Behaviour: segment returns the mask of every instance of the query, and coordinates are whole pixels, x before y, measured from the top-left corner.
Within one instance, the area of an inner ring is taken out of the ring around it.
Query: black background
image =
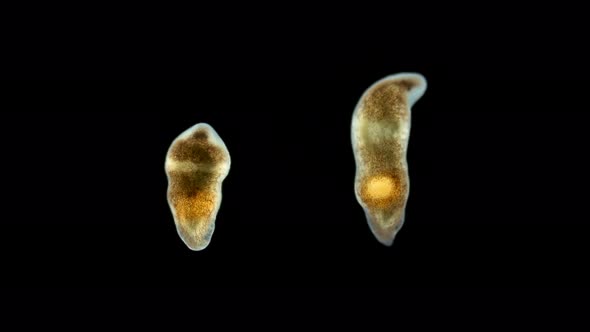
[[[349,25],[347,31],[328,24],[317,30],[306,17],[286,29],[275,28],[281,21],[257,27],[251,22],[224,29],[217,25],[181,26],[201,19],[177,20],[166,29],[151,16],[143,16],[155,26],[129,24],[119,28],[106,21],[69,25],[49,15],[53,22],[41,28],[23,23],[11,26],[3,43],[2,79],[0,94],[0,148],[2,168],[2,216],[0,220],[0,292],[2,320],[14,318],[17,325],[72,326],[77,330],[103,323],[110,329],[145,324],[151,329],[168,330],[176,321],[196,329],[202,325],[271,325],[275,329],[301,324],[303,328],[332,327],[338,322],[361,331],[374,324],[395,328],[408,319],[413,326],[467,325],[472,330],[554,324],[559,331],[587,313],[588,261],[587,180],[588,68],[583,22],[550,7],[549,19],[528,9],[521,17],[511,10],[487,21],[476,15],[458,21],[434,10],[443,22],[430,22],[418,11],[412,25],[383,20],[384,35],[375,35],[377,20]],[[428,79],[428,91],[414,106],[408,156],[411,185],[405,223],[391,247],[382,246],[373,238],[353,191],[355,165],[350,142],[350,116],[360,96],[375,80],[400,71],[418,71]],[[233,165],[223,185],[223,199],[211,245],[201,252],[191,252],[178,237],[166,200],[165,154],[173,138],[199,121],[211,124],[226,142]]]
[[[369,56],[343,59],[321,58],[291,67],[286,62],[279,68],[293,71],[290,76],[266,67],[264,71],[246,66],[206,67],[190,81],[47,81],[6,83],[3,90],[2,134],[4,161],[4,210],[9,212],[2,222],[1,245],[5,287],[366,287],[382,289],[415,287],[587,287],[588,223],[581,211],[585,200],[584,181],[587,113],[580,101],[589,84],[571,73],[526,71],[521,75],[511,74],[511,67],[500,73],[488,68],[475,75],[475,65],[421,56],[408,61],[393,51],[378,50]],[[408,157],[411,185],[405,224],[391,247],[382,246],[373,237],[352,191],[355,167],[349,136],[352,112],[362,92],[377,79],[401,71],[418,71],[428,79],[428,91],[414,107]],[[166,200],[165,155],[170,143],[181,132],[198,122],[209,122],[228,145],[233,165],[223,185],[223,199],[211,245],[201,252],[191,252],[178,237]]]
[[[356,20],[345,29],[325,23],[317,30],[307,16],[280,30],[280,17],[257,27],[254,19],[235,26],[209,25],[202,20],[206,13],[166,25],[154,16],[120,13],[125,23],[121,28],[108,21],[68,24],[56,19],[42,27],[21,22],[7,28],[0,77],[9,79],[1,87],[2,218],[0,222],[0,277],[3,303],[25,317],[17,322],[40,322],[35,314],[48,313],[49,322],[67,323],[77,316],[88,325],[114,317],[150,325],[161,319],[164,329],[174,320],[200,324],[209,319],[213,324],[270,321],[276,316],[287,327],[310,316],[338,322],[377,322],[393,328],[408,313],[414,326],[473,320],[472,331],[494,322],[505,328],[510,319],[543,324],[552,317],[563,330],[563,323],[587,310],[588,262],[587,179],[588,69],[583,20],[549,7],[548,16],[539,15],[537,5],[518,15],[512,8],[482,21],[483,9],[457,19],[429,7],[442,21],[428,21],[423,8],[410,23],[369,18],[366,25]],[[391,248],[375,241],[352,191],[355,167],[350,141],[351,114],[360,96],[375,80],[400,71],[417,71],[428,79],[428,90],[414,106],[408,156],[411,185],[405,223]],[[199,122],[209,122],[226,142],[233,165],[223,185],[223,199],[211,245],[201,252],[191,252],[178,237],[166,200],[165,155],[170,143],[181,132]],[[127,18],[145,18],[151,25],[132,24]],[[172,310],[172,320],[159,312]],[[203,307],[222,317],[215,319]],[[72,16],[86,22],[86,15]]]

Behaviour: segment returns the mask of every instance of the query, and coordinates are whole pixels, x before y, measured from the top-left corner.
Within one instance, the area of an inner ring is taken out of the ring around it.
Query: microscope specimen
[[[168,180],[167,200],[173,216],[179,236],[190,249],[197,251],[206,248],[210,242],[215,226],[215,220],[222,200],[222,183],[228,174],[231,162],[229,153],[223,141],[212,127],[205,123],[199,123],[180,134],[172,143],[166,155],[165,170]]]
[[[387,246],[391,246],[396,235],[404,222],[406,205],[410,187],[406,156],[410,132],[411,108],[424,93],[427,85],[425,78],[418,73],[400,73],[383,78],[372,85],[364,92],[353,113],[351,129],[352,146],[356,164],[355,185],[355,195],[365,213],[369,227],[378,241]]]

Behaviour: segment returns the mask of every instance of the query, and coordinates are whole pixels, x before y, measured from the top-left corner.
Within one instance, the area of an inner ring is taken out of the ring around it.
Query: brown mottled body
[[[179,235],[188,247],[193,250],[202,250],[209,244],[215,227],[215,220],[222,199],[221,185],[229,171],[231,162],[229,153],[224,143],[212,127],[204,123],[200,123],[185,131],[172,142],[166,157],[165,169],[168,179],[168,186],[167,197]]]
[[[353,150],[357,167],[355,179],[355,194],[366,215],[369,226],[378,241],[386,245],[391,245],[404,220],[406,203],[409,195],[409,179],[406,155],[410,131],[411,115],[411,107],[422,95],[426,88],[426,81],[420,74],[400,73],[380,80],[367,89],[357,105],[353,114],[351,133]]]

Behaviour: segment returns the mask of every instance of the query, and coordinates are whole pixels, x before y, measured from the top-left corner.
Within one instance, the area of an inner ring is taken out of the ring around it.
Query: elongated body
[[[352,146],[356,164],[355,187],[355,194],[360,205],[364,209],[369,226],[378,241],[390,247],[404,221],[406,204],[409,194],[409,180],[406,156],[411,124],[411,107],[422,96],[426,89],[426,80],[420,74],[410,73],[399,73],[378,81],[366,90],[354,110],[351,128]]]
[[[180,134],[172,143],[167,154],[165,164],[165,171],[168,178],[168,185],[167,198],[176,226],[179,236],[191,250],[202,250],[209,244],[215,227],[215,220],[222,200],[222,183],[229,172],[231,162],[229,153],[223,141],[209,124],[199,123]]]

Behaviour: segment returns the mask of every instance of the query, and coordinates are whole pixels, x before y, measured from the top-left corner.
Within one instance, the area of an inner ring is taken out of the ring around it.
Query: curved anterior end
[[[369,226],[378,241],[386,245],[391,245],[404,220],[406,203],[409,195],[409,178],[406,157],[411,125],[411,107],[426,91],[426,81],[422,75],[414,73],[399,73],[378,81],[367,89],[362,96],[353,113],[351,132],[352,145],[356,163],[355,194],[366,215]]]
[[[179,236],[191,250],[201,250],[207,247],[211,239],[215,226],[215,219],[221,203],[222,194],[221,189],[223,181],[229,172],[231,162],[229,153],[223,141],[210,125],[203,123],[199,123],[179,135],[172,143],[167,154],[165,164],[165,170],[168,180],[167,198],[176,226]]]

